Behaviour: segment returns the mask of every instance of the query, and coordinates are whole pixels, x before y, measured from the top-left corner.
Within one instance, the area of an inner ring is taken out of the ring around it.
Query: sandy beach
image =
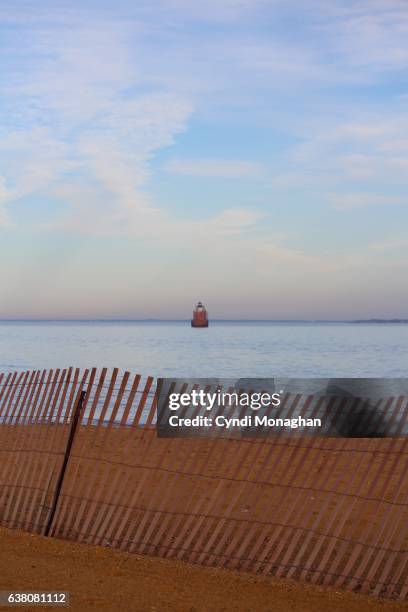
[[[381,612],[406,609],[406,604],[365,597],[335,590],[266,577],[196,566],[177,561],[129,554],[106,548],[81,544],[0,528],[0,589],[53,590],[70,591],[71,603],[70,609],[75,611],[102,610],[106,611],[153,612],[169,611],[180,612],[228,611],[315,612],[344,612]],[[40,609],[27,606],[26,610]]]

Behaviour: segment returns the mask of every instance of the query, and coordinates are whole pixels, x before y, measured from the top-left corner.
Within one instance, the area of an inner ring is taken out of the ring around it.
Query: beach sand
[[[175,611],[180,612],[222,611],[325,612],[345,612],[378,612],[406,609],[406,604],[365,597],[341,591],[266,577],[196,566],[177,561],[123,553],[109,548],[81,544],[0,528],[0,590],[21,589],[30,590],[60,590],[69,591],[71,595],[71,610],[78,611],[89,610],[147,612]],[[25,607],[26,611],[40,608]]]

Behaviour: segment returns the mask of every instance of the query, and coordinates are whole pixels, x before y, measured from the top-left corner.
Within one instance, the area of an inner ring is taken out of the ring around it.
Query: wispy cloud
[[[150,215],[153,209],[150,200],[141,190],[148,175],[148,163],[156,151],[171,144],[176,134],[184,129],[191,112],[191,103],[176,93],[166,91],[147,93],[129,93],[129,89],[139,82],[140,67],[130,61],[129,53],[128,28],[106,22],[83,26],[78,18],[75,29],[66,26],[54,29],[42,24],[31,31],[31,49],[30,71],[24,71],[14,83],[6,87],[6,95],[13,97],[21,108],[28,105],[30,112],[24,114],[13,130],[5,130],[0,147],[0,154],[12,160],[8,165],[9,179],[15,186],[6,193],[8,202],[35,192],[45,194],[50,189],[64,193],[63,184],[71,182],[73,172],[78,175],[84,194],[92,188],[101,197],[96,210],[77,190],[75,201],[67,201],[73,215],[65,214],[66,228],[81,224],[80,219],[94,215],[96,220],[93,225],[109,228],[111,232],[120,231],[122,225],[128,229],[143,226],[139,215]]]
[[[261,176],[263,169],[261,164],[254,162],[242,160],[208,159],[176,159],[168,162],[164,168],[167,172],[184,176],[189,176],[223,178],[251,178]]]
[[[380,195],[369,193],[360,193],[333,194],[328,194],[328,199],[332,207],[338,210],[349,210],[357,208],[364,208],[369,207],[397,205],[408,204],[408,198],[405,198]]]
[[[283,173],[274,173],[272,181],[278,188],[293,186],[316,190],[327,200],[327,192],[333,192],[328,200],[340,208],[354,208],[358,206],[389,204],[404,201],[404,194],[394,194],[395,188],[402,188],[406,183],[406,173],[408,165],[408,154],[405,146],[408,130],[408,117],[405,110],[397,109],[391,119],[388,111],[378,112],[363,120],[341,121],[332,122],[329,126],[326,121],[315,121],[303,131],[302,141],[291,148],[287,154],[285,169]],[[348,191],[351,195],[342,196],[343,191]]]

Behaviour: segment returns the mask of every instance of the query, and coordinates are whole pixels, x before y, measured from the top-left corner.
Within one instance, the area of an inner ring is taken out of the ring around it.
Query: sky
[[[404,0],[193,0],[58,0],[0,0],[0,318],[189,318],[195,302],[203,300],[212,318],[261,319],[335,319],[408,317],[408,3]]]

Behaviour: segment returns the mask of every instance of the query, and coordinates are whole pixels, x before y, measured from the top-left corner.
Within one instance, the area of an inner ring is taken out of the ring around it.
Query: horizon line
[[[45,323],[49,322],[74,323],[94,323],[101,322],[106,323],[110,322],[115,323],[158,322],[189,322],[191,318],[179,318],[175,319],[161,318],[66,318],[10,318],[8,317],[4,318],[0,317],[0,323],[20,323]],[[319,319],[321,318],[279,319],[247,318],[213,318],[209,322],[242,322],[287,323],[348,323],[371,322],[408,322],[408,318],[398,317],[389,318],[375,317],[370,318],[348,319]]]

